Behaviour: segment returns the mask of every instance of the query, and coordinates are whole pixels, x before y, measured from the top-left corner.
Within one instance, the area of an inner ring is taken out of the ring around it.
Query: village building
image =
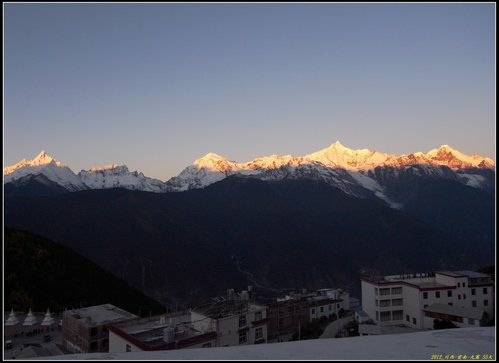
[[[365,277],[361,279],[362,303],[362,308],[376,324],[384,325],[402,324],[412,328],[423,329],[433,329],[434,319],[442,319],[451,321],[460,326],[474,326],[483,325],[494,318],[494,283],[489,275],[472,271],[441,271],[400,275]]]
[[[137,316],[111,304],[100,305],[64,311],[62,319],[63,323],[63,345],[68,351],[76,353],[104,352],[108,352],[109,348],[109,339],[108,324],[126,321],[139,318]]]

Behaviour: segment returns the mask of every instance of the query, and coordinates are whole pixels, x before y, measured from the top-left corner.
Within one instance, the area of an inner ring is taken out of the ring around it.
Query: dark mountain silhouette
[[[340,287],[348,289],[359,297],[360,271],[373,268],[384,274],[433,270],[473,268],[493,263],[494,243],[482,238],[479,249],[473,241],[452,238],[440,224],[453,220],[451,216],[432,223],[434,217],[422,218],[388,207],[379,200],[358,199],[320,181],[298,180],[267,182],[249,178],[229,177],[206,188],[178,193],[150,193],[120,189],[90,190],[59,195],[32,197],[5,197],[5,225],[30,230],[65,244],[164,304],[180,302],[191,304],[222,293],[228,288],[244,289],[248,284],[262,289]],[[488,219],[482,226],[484,235],[494,236],[494,223],[489,224]],[[444,185],[442,195],[436,197],[432,209],[449,199]],[[473,192],[464,198],[476,198]],[[451,188],[449,193],[462,192]],[[421,191],[419,199],[427,191]],[[485,207],[482,213],[490,213]]]
[[[97,305],[107,303],[111,303],[136,314],[163,313],[166,308],[141,292],[131,287],[127,283],[68,248],[42,237],[26,231],[4,228],[4,301],[6,309],[22,310],[26,311],[30,308],[36,311],[45,311],[48,307],[54,312],[59,312],[66,308]]]

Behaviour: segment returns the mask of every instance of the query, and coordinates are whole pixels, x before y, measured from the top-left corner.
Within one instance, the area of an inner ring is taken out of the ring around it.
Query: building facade
[[[184,314],[171,313],[170,314],[133,320],[109,325],[109,352],[129,352],[146,351],[213,347],[216,346],[216,332],[202,332],[198,331],[192,327],[190,313]]]
[[[435,272],[377,277],[366,277],[361,279],[362,308],[375,323],[382,325],[400,324],[419,329],[430,329],[434,327],[429,325],[430,319],[425,319],[425,309],[429,310],[436,304],[465,308],[471,311],[476,311],[471,315],[476,316],[482,311],[486,313],[484,320],[494,319],[494,283],[488,275],[472,271],[443,271]]]
[[[63,345],[69,351],[75,353],[109,352],[109,339],[108,324],[138,319],[138,316],[110,304],[104,304],[83,308],[63,311],[62,323],[63,337]]]
[[[238,297],[229,289],[228,298],[225,300],[205,305],[191,310],[191,319],[192,327],[198,331],[205,333],[212,332],[216,332],[216,346],[231,346],[266,343],[268,332],[267,326],[268,322],[267,313],[267,307],[250,302],[246,290]]]
[[[300,293],[292,293],[282,298],[278,298],[275,303],[271,304],[268,309],[269,319],[269,339],[276,340],[286,339],[285,337],[298,331],[302,327],[318,319],[327,318],[339,317],[340,312],[350,310],[349,301],[349,294],[341,289],[321,289],[314,292],[308,293],[304,292]]]

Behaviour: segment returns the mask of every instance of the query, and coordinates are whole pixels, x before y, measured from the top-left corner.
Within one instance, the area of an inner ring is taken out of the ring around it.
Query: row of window
[[[378,288],[375,288],[375,295],[383,295],[398,294],[402,294],[402,287],[396,287],[392,288],[380,288],[378,293]]]
[[[324,306],[321,306],[319,311],[322,313],[324,312]],[[315,308],[312,308],[311,311],[312,314],[315,314],[316,310]],[[332,311],[332,305],[328,305],[328,310],[331,311]],[[336,304],[336,308],[338,309],[340,308],[340,304],[338,304],[340,303]]]
[[[486,300],[483,301],[483,306],[486,307],[489,305],[488,302],[487,298]],[[477,302],[478,301],[474,300],[472,302],[472,307],[477,307]],[[453,304],[453,302],[448,302],[448,305],[452,306]],[[428,306],[428,304],[426,304],[425,303],[424,308],[427,308]]]
[[[403,299],[391,299],[393,300],[387,299],[383,299],[385,300],[375,300],[375,306],[385,307],[394,306],[402,306],[403,304]]]
[[[247,332],[242,332],[240,333],[239,334],[239,344],[246,344],[248,340],[247,339]],[[257,340],[263,338],[263,328],[259,328],[255,329],[255,340]]]
[[[403,310],[397,310],[393,311],[386,311],[380,312],[376,311],[376,320],[381,321],[400,320],[404,319],[403,318]]]
[[[395,288],[380,288],[382,289],[375,288],[375,295],[383,295],[398,294],[402,294],[402,287],[397,287]],[[488,288],[483,286],[482,291],[484,295],[488,295]],[[465,287],[466,283],[462,282],[464,283],[457,283],[457,287]],[[453,293],[452,290],[448,290],[447,293],[448,297],[452,297]],[[472,288],[471,291],[471,295],[476,295],[476,288]],[[436,291],[435,294],[436,294],[436,298],[440,298],[440,291]],[[424,293],[424,299],[428,298],[428,293]]]
[[[441,296],[441,292],[439,291],[435,291],[435,298],[440,298]],[[453,295],[453,291],[448,289],[447,294],[448,297],[452,297]],[[460,295],[462,294],[458,294],[458,299],[466,299],[466,294]],[[482,291],[484,295],[488,294],[488,288],[484,287],[482,290]],[[428,292],[423,292],[423,299],[428,299]],[[472,289],[471,290],[471,295],[475,296],[476,294],[476,289],[474,288]]]
[[[247,323],[246,315],[240,315],[239,318],[239,327],[244,327],[248,324]],[[263,320],[262,319],[262,312],[260,311],[256,312],[254,317],[255,321]]]

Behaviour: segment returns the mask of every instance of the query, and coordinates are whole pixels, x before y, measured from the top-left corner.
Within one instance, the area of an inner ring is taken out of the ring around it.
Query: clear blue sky
[[[431,150],[445,143],[467,154],[475,153],[495,159],[495,3],[473,4],[337,4],[333,3],[241,4],[157,4],[40,4],[4,3],[4,165],[10,165],[24,158],[31,159],[43,149],[76,171],[112,163],[124,164],[149,176],[165,180],[177,174],[195,159],[211,151],[236,161],[248,161],[256,157],[273,154],[303,155],[327,147],[336,140],[353,149],[366,148],[397,154]]]

